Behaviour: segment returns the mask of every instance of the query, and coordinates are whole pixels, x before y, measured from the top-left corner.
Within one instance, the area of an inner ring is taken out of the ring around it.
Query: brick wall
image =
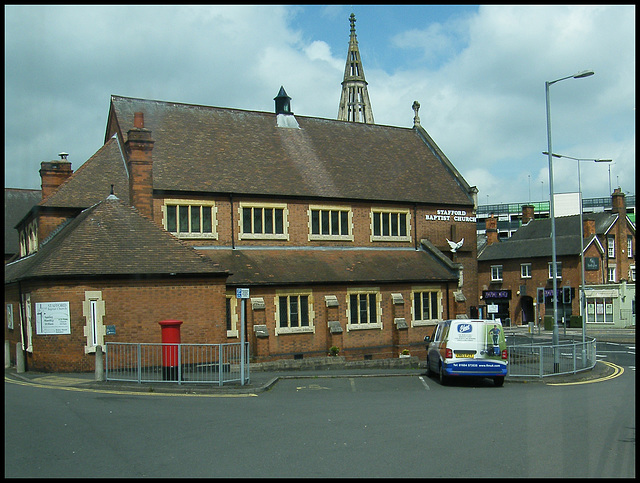
[[[423,340],[425,335],[431,335],[435,325],[411,327],[412,312],[411,307],[411,285],[396,286],[376,286],[381,292],[382,329],[376,328],[353,330],[346,330],[349,319],[347,311],[347,288],[338,286],[315,286],[312,291],[314,316],[313,323],[315,329],[313,333],[276,334],[276,306],[277,294],[275,289],[259,288],[251,289],[251,297],[261,298],[265,301],[264,308],[252,309],[251,302],[247,304],[246,318],[247,322],[246,340],[250,341],[253,360],[257,362],[280,359],[290,359],[296,356],[305,358],[326,356],[333,345],[340,347],[340,355],[349,360],[363,360],[366,355],[374,359],[397,357],[404,348],[410,349],[411,355],[426,357]],[[255,334],[254,325],[267,325],[268,337],[259,339]],[[330,333],[328,321],[339,321],[343,333]],[[404,317],[409,328],[399,329],[394,323],[395,317]],[[327,307],[325,295],[335,295],[339,305]],[[404,304],[394,304],[390,293],[402,293]],[[235,311],[240,315],[240,305]]]
[[[406,205],[386,205],[382,203],[348,203],[328,202],[327,206],[343,206],[352,209],[353,241],[309,241],[309,205],[319,206],[323,204],[309,200],[286,201],[289,240],[262,240],[240,239],[239,209],[240,203],[260,203],[266,200],[233,197],[233,204],[229,197],[214,199],[217,210],[217,240],[182,240],[186,243],[196,247],[201,245],[232,246],[288,246],[371,247],[396,247],[413,248],[423,239],[427,239],[456,263],[461,263],[464,268],[463,275],[464,283],[461,288],[467,302],[451,307],[452,318],[457,314],[469,314],[469,307],[478,305],[476,226],[472,213],[465,212],[465,215],[440,215],[440,219],[427,219],[427,215],[434,215],[439,212],[435,207]],[[400,242],[386,242],[371,241],[371,207],[409,210],[411,223],[409,240]],[[154,204],[154,220],[161,226],[163,199],[155,199]],[[464,244],[456,253],[452,254],[446,240],[459,241],[464,238]],[[194,198],[195,202],[208,198]],[[280,202],[271,198],[268,202]],[[453,291],[458,287],[449,287]]]
[[[33,353],[27,353],[27,367],[32,370],[49,371],[94,371],[94,354],[85,354],[86,338],[83,331],[86,323],[82,306],[87,291],[100,291],[105,305],[105,314],[102,324],[115,326],[116,334],[105,336],[105,342],[138,342],[161,343],[161,329],[158,322],[162,320],[175,319],[183,321],[181,328],[181,343],[218,343],[226,340],[225,306],[225,291],[224,278],[205,280],[129,280],[81,284],[62,283],[33,285],[22,283],[22,292],[30,294],[34,315],[36,303],[69,301],[71,335],[36,335],[35,320],[32,327],[33,341]],[[5,288],[5,304],[12,304],[14,308],[14,330],[7,329],[5,309],[5,339],[12,342],[12,360],[15,361],[15,343],[20,341],[20,324],[17,286],[11,285]]]

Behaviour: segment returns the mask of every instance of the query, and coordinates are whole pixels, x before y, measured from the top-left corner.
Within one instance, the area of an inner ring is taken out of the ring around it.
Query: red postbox
[[[159,322],[162,334],[162,368],[163,380],[178,381],[178,369],[179,365],[178,356],[178,344],[180,344],[180,325],[184,322],[176,320],[164,320]]]

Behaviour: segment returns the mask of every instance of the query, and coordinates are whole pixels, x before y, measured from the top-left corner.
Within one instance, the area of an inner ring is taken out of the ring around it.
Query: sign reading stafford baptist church
[[[36,315],[36,333],[39,335],[54,335],[71,334],[70,321],[69,302],[53,302],[49,303],[35,303]]]
[[[458,210],[438,209],[435,214],[429,214],[425,215],[427,221],[450,221],[452,220],[458,222],[476,222],[476,216],[467,216],[467,212],[464,210]]]

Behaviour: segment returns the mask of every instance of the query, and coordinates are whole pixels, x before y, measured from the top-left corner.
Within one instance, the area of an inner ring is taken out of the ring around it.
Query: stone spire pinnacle
[[[374,124],[373,114],[367,88],[367,83],[365,79],[364,71],[360,57],[355,30],[355,25],[356,19],[353,13],[350,16],[350,35],[349,46],[343,82],[338,115],[338,120]]]

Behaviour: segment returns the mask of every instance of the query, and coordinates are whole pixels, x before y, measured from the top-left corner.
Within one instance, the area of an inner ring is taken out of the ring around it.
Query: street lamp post
[[[581,78],[593,75],[593,71],[587,70],[565,77],[550,81],[545,81],[546,106],[547,128],[549,176],[550,202],[551,233],[552,243],[552,273],[553,295],[553,335],[552,340],[555,347],[559,342],[559,338],[557,320],[557,300],[558,296],[557,291],[556,237],[555,228],[554,202],[553,179],[553,156],[551,130],[550,97],[550,86],[560,81],[572,78]],[[554,373],[559,369],[559,355],[557,349],[554,359]]]
[[[581,250],[580,249],[581,261],[581,271],[580,310],[582,317],[582,327],[583,361],[585,360],[586,326],[586,304],[585,281],[584,248],[583,208],[582,203],[581,181],[580,162],[612,163],[612,159],[597,159],[577,158],[569,156],[552,153],[552,157],[571,159],[577,161],[578,173],[578,187],[580,208],[579,210]],[[548,155],[547,151],[542,153]]]

